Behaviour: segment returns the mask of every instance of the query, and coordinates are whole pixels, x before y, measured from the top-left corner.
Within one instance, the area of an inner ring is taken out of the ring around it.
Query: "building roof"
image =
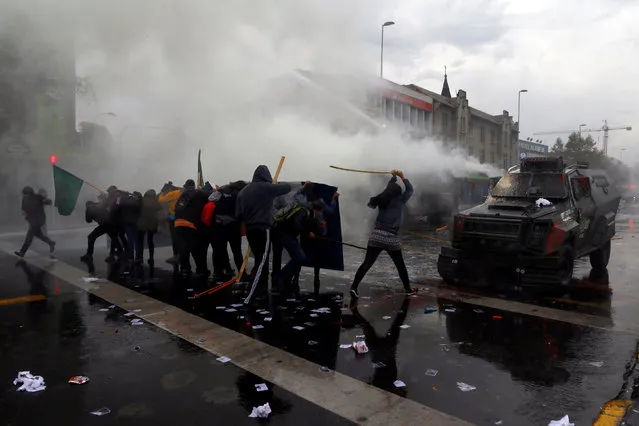
[[[441,95],[448,98],[451,98],[451,94],[447,78],[447,74],[445,73],[443,85]]]

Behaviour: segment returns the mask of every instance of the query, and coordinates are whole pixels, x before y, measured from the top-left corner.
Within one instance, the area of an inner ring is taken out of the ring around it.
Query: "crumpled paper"
[[[536,207],[549,206],[553,204],[548,200],[544,198],[538,198],[535,203],[538,206]]]
[[[22,382],[22,385],[16,391],[36,392],[41,391],[46,389],[45,383],[42,376],[34,376],[28,371],[22,371],[18,373],[18,377],[13,381],[14,386]]]
[[[271,413],[271,409],[269,403],[265,403],[264,405],[256,407],[254,407],[250,415],[248,416],[251,418],[267,418],[270,413]]]
[[[462,382],[457,382],[457,386],[461,391],[466,392],[476,390],[476,387]]]
[[[365,342],[366,341],[356,341],[352,343],[352,345],[353,349],[359,354],[364,354],[368,352],[369,350]]]
[[[570,416],[566,415],[564,417],[559,420],[553,420],[547,425],[550,426],[575,426],[575,424],[574,423],[570,423],[569,417]]]

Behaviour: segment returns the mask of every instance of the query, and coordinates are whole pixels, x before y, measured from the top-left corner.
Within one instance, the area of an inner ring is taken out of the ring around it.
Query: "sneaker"
[[[410,289],[404,289],[404,294],[409,295],[417,294],[418,290],[417,288],[412,288]]]
[[[359,297],[359,296],[356,290],[352,288],[351,287],[350,293],[353,298],[358,299]]]
[[[19,251],[15,251],[14,254],[19,257],[22,258],[23,258],[25,254],[23,252]]]

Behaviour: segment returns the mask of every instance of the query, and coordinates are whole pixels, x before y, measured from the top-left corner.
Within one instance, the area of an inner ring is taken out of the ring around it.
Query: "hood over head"
[[[149,190],[147,190],[144,195],[144,198],[149,198],[153,199],[157,198],[157,194],[156,194],[155,190],[151,189]]]
[[[185,190],[190,189],[195,189],[195,183],[193,179],[188,179],[183,186]]]
[[[35,193],[34,189],[33,188],[29,186],[25,186],[22,191],[22,194],[25,195],[34,195]]]
[[[388,183],[385,189],[381,193],[374,197],[369,200],[368,207],[375,208],[380,207],[384,208],[389,205],[392,200],[397,197],[402,195],[402,188],[397,182],[397,176],[393,176]]]
[[[271,183],[273,179],[271,174],[267,166],[265,165],[259,165],[256,169],[253,176],[252,181],[253,182],[266,182]]]

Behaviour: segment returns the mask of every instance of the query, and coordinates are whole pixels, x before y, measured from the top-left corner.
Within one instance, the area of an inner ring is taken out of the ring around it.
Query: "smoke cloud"
[[[103,187],[113,184],[132,190],[156,189],[169,180],[179,184],[196,174],[197,149],[202,149],[204,178],[219,185],[235,179],[250,179],[257,164],[267,164],[273,172],[282,154],[286,156],[281,180],[312,180],[339,186],[345,227],[363,233],[362,217],[371,218],[365,206],[367,198],[382,189],[383,182],[372,181],[370,176],[331,170],[328,165],[379,170],[403,169],[409,178],[415,174],[495,172],[460,151],[445,151],[435,140],[405,142],[401,129],[385,128],[375,134],[363,132],[347,135],[334,132],[330,122],[336,118],[358,121],[356,111],[333,100],[319,88],[307,87],[299,95],[297,86],[306,85],[296,70],[355,76],[374,74],[378,66],[377,28],[382,19],[368,1],[308,0],[236,1],[202,0],[59,0],[18,0],[0,6],[0,16],[22,11],[45,38],[73,41],[76,72],[92,81],[97,99],[91,102],[77,101],[77,119],[103,123],[114,135],[114,141],[99,169],[76,164],[74,172]],[[117,117],[98,114],[113,111]],[[354,93],[341,93],[346,99]]]

